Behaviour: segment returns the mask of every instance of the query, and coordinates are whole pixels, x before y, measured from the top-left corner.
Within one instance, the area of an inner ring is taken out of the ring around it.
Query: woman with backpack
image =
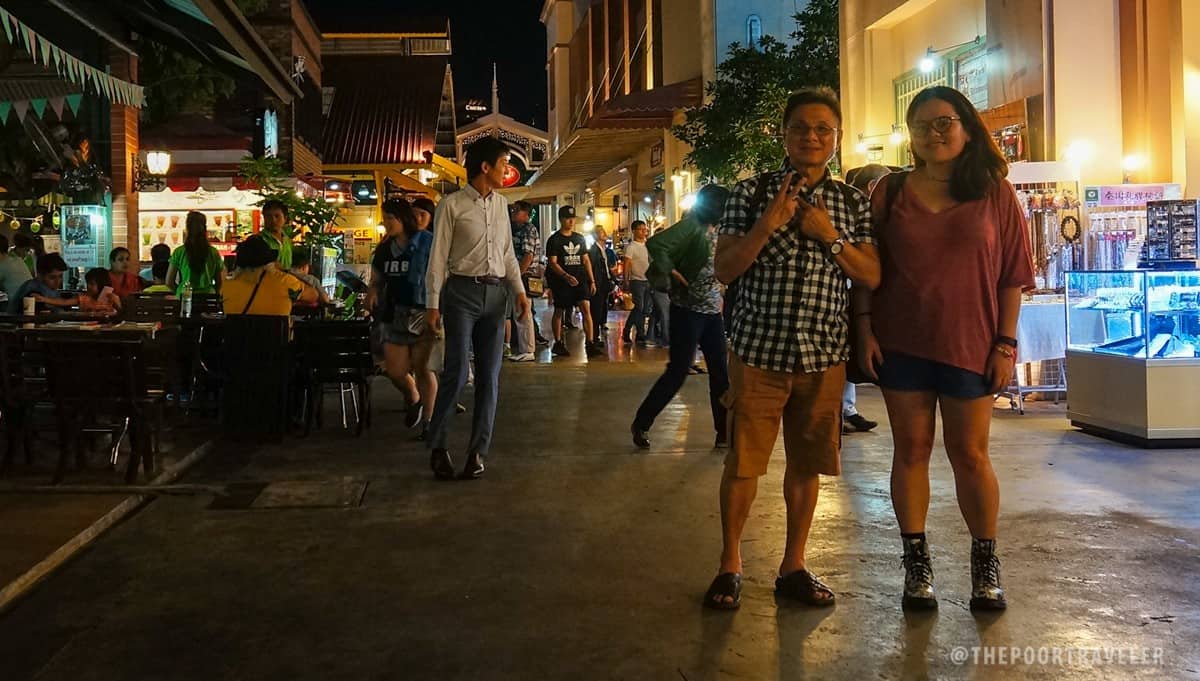
[[[894,457],[891,484],[893,504],[901,533],[906,574],[902,603],[906,608],[935,608],[933,574],[925,531],[930,496],[929,471],[937,410],[941,410],[945,447],[954,472],[959,507],[971,533],[972,610],[998,610],[1007,606],[995,550],[1000,492],[987,450],[994,397],[1012,378],[1017,347],[1016,328],[1023,292],[1035,284],[1025,216],[1012,186],[1006,181],[1007,164],[973,105],[957,90],[939,85],[919,92],[910,105],[906,117],[916,169],[887,176],[872,195],[872,212],[881,253],[882,283],[873,295],[856,291],[853,313],[859,336],[859,357],[865,371],[879,380],[893,429]]]

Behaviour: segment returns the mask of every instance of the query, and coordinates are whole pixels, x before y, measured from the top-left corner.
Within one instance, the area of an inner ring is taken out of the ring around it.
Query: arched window
[[[761,40],[763,36],[762,21],[759,15],[755,14],[751,14],[748,18],[746,24],[747,42],[747,46],[753,49],[758,49]]]

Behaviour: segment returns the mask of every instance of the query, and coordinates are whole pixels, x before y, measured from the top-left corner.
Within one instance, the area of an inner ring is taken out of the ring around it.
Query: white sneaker
[[[532,362],[536,360],[536,356],[532,353],[523,353],[519,354],[513,355],[507,358],[513,362]]]

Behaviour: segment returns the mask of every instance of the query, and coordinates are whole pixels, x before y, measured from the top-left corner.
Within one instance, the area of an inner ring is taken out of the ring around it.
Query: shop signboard
[[[1116,206],[1141,206],[1151,201],[1170,200],[1182,199],[1182,186],[1178,184],[1120,184],[1122,185],[1088,186],[1084,188],[1084,201],[1086,206],[1090,208]]]

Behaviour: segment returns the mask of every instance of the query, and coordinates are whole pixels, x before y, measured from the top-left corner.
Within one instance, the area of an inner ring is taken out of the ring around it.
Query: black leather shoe
[[[453,480],[455,477],[455,472],[452,460],[448,451],[444,449],[434,449],[431,453],[430,464],[435,477],[441,480]]]
[[[639,429],[634,424],[630,427],[633,442],[638,448],[645,449],[649,449],[651,444],[649,440],[647,432]]]
[[[459,480],[472,480],[481,479],[485,470],[484,459],[478,452],[469,454],[463,471],[459,476]]]

